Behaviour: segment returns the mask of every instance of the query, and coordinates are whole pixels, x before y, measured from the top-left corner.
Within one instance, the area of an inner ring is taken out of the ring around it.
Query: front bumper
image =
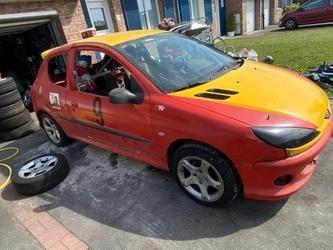
[[[245,198],[261,200],[277,200],[286,198],[301,189],[310,179],[316,166],[317,157],[324,147],[332,135],[333,129],[333,123],[331,122],[325,133],[318,142],[306,151],[302,153],[292,157],[277,161],[263,162],[256,163],[249,173],[251,177],[246,179],[244,186],[244,192]],[[274,183],[277,178],[290,174],[292,177],[291,181],[286,185],[282,186],[276,186]]]

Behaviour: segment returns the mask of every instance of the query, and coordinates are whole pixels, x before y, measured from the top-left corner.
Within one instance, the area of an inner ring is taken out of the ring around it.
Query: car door
[[[73,126],[69,123],[60,118],[68,113],[66,105],[66,101],[69,89],[67,69],[68,61],[68,50],[60,51],[56,53],[49,55],[43,64],[44,69],[40,69],[43,73],[42,77],[35,80],[40,82],[39,87],[36,91],[38,94],[39,103],[41,103],[44,111],[51,115],[59,123],[66,132],[70,137]]]
[[[152,141],[151,114],[149,98],[149,94],[142,85],[137,81],[137,77],[127,71],[130,76],[131,91],[142,91],[143,98],[141,104],[134,104],[130,103],[124,104],[115,104],[111,103],[107,95],[110,90],[117,87],[110,77],[100,78],[95,78],[95,83],[98,88],[94,93],[89,93],[78,90],[77,83],[77,74],[75,65],[79,63],[83,53],[93,58],[90,67],[94,72],[90,74],[92,80],[95,76],[94,74],[100,71],[105,72],[109,63],[119,63],[116,65],[124,65],[116,59],[115,59],[110,49],[103,48],[90,45],[92,46],[80,46],[73,49],[75,54],[73,65],[74,70],[71,80],[71,88],[67,100],[67,104],[71,113],[71,120],[78,125],[80,135],[83,139],[98,145],[106,146],[111,150],[117,149],[123,151],[127,151],[136,154],[147,155],[151,154]],[[113,85],[109,88],[104,89],[105,85]]]
[[[325,17],[327,13],[326,4],[326,0],[312,0],[298,9],[296,13],[297,21],[298,25],[313,24],[318,23],[325,22]]]
[[[333,0],[328,0],[327,11],[327,21],[329,22],[333,22]]]

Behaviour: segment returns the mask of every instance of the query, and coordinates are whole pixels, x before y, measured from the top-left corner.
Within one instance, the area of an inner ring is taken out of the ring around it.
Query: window
[[[304,11],[305,10],[309,10],[313,9],[320,8],[324,7],[325,1],[326,0],[313,0],[309,2],[303,6]]]
[[[166,92],[172,92],[197,84],[208,81],[212,78],[216,77],[228,69],[236,65],[236,61],[229,56],[211,47],[196,40],[178,35],[165,34],[163,35],[157,35],[139,39],[118,45],[116,49],[135,64],[147,77],[161,89]]]
[[[90,10],[91,16],[91,20],[93,24],[93,25],[96,29],[96,31],[107,30],[108,30],[108,27],[105,15],[104,9],[102,8],[91,8]]]
[[[67,59],[65,55],[59,55],[50,59],[48,66],[48,72],[50,81],[57,85],[66,86],[66,71]]]
[[[99,51],[92,51],[94,50],[86,51],[81,50],[76,56],[75,62],[76,68],[75,73],[77,90],[83,92],[91,93],[104,96],[107,96],[109,92],[113,89],[118,88],[125,88],[133,92],[133,81],[131,81],[131,74],[121,65],[114,59],[108,55]]]
[[[333,5],[333,0],[330,0],[330,5]]]

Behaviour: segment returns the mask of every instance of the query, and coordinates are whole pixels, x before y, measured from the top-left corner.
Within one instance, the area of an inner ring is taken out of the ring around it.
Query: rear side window
[[[313,0],[309,2],[303,6],[303,9],[308,10],[319,8],[320,8],[324,7],[325,1],[326,0]]]
[[[66,84],[66,71],[67,59],[65,55],[59,55],[54,57],[49,60],[48,69],[49,78],[51,82],[58,85],[65,86]]]

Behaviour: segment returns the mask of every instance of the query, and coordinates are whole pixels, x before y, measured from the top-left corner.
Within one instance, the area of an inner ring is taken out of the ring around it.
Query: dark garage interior
[[[42,61],[41,54],[44,51],[50,48],[57,46],[59,43],[51,21],[33,21],[35,22],[25,23],[18,25],[16,23],[8,24],[0,24],[0,72],[2,77],[13,77],[16,83],[22,99],[27,107],[31,106],[29,87],[33,83],[38,71],[40,65]]]

